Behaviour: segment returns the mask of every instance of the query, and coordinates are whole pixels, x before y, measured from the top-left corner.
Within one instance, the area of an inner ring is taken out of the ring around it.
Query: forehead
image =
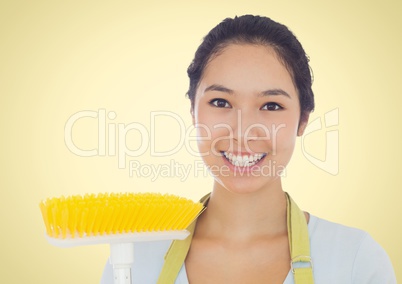
[[[258,91],[274,88],[279,88],[284,89],[291,94],[296,95],[296,90],[293,83],[292,77],[278,56],[274,49],[268,46],[245,44],[230,44],[221,50],[211,58],[204,70],[202,78],[200,82],[200,87],[212,84],[221,84],[233,90],[241,92]]]

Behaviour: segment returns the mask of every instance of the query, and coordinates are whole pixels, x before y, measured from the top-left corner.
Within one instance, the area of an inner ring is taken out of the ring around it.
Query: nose
[[[247,147],[251,141],[255,141],[264,139],[270,139],[270,132],[266,124],[262,123],[258,117],[258,113],[254,111],[250,111],[243,109],[238,109],[237,114],[236,121],[233,126],[233,138],[239,145]]]

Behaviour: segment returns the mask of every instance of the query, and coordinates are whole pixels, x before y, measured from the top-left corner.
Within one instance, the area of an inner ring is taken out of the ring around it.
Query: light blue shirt
[[[311,255],[313,262],[313,273],[316,284],[347,284],[351,283],[356,284],[396,284],[396,278],[389,257],[379,244],[372,239],[366,232],[327,221],[310,215],[310,220],[308,226],[311,248]],[[151,284],[156,283],[164,261],[164,257],[170,245],[171,241],[164,241],[160,242],[146,242],[136,243],[134,250],[135,262],[131,269],[132,273],[132,283]],[[113,268],[108,262],[105,267],[102,277],[101,284],[113,284]],[[189,284],[186,272],[185,265],[183,265],[174,284]],[[290,270],[283,284],[294,284],[293,275]]]

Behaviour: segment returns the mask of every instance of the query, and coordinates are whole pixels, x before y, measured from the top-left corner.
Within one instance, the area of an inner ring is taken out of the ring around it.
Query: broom
[[[50,244],[60,247],[68,247],[97,244],[110,244],[110,261],[113,266],[115,284],[131,284],[131,266],[134,261],[134,242],[181,239],[185,239],[189,234],[186,229],[204,209],[203,205],[175,195],[152,193],[107,193],[103,194],[90,194],[56,198],[49,198],[40,202],[40,207],[46,230],[46,238]]]

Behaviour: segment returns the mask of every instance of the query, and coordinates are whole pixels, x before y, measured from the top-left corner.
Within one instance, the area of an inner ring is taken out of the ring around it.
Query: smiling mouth
[[[256,154],[244,155],[236,155],[232,153],[224,151],[223,150],[222,155],[233,165],[239,167],[249,167],[253,166],[263,159],[267,154],[265,153]]]

